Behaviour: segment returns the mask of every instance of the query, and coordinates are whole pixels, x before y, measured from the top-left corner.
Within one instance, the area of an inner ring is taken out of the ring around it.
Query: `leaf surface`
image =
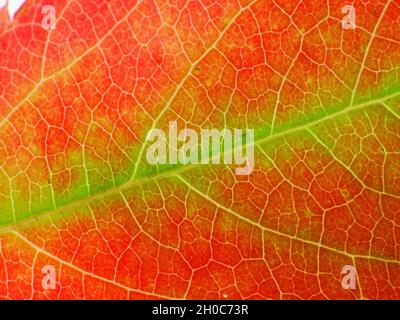
[[[1,299],[140,299],[144,298],[191,299],[400,299],[400,6],[399,0],[354,1],[358,28],[346,30],[341,27],[343,1],[233,0],[171,1],[30,1],[26,2],[10,22],[4,8],[0,10],[0,295]],[[180,128],[255,128],[255,168],[250,176],[236,176],[233,165],[186,165],[152,166],[146,162],[147,134],[151,128],[167,129],[169,121],[178,121]],[[55,30],[42,29],[42,5],[53,4],[58,15]],[[342,268],[349,264],[357,269],[357,289],[342,289]],[[42,288],[43,266],[55,266],[56,289]]]

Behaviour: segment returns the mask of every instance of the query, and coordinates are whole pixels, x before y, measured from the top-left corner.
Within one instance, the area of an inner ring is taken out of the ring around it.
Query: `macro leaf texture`
[[[354,0],[356,29],[342,28],[344,0],[117,0],[53,1],[27,0],[10,21],[5,8],[0,9],[0,299],[400,299],[400,0]],[[235,165],[150,165],[145,158],[149,129],[167,128],[170,121],[192,128],[254,128],[254,171],[246,176],[235,175]],[[48,31],[42,27],[42,6],[53,5],[56,10],[56,28]],[[349,290],[342,287],[342,267],[353,266],[357,272],[356,288]],[[56,271],[56,288],[43,288],[43,266],[53,266]]]

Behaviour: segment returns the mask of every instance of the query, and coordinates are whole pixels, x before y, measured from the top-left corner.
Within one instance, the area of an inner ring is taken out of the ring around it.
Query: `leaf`
[[[236,299],[400,299],[400,68],[400,6],[397,0],[355,1],[357,29],[342,29],[342,1],[328,1],[329,7],[316,1],[174,1],[31,1],[24,4],[10,23],[0,11],[0,247],[0,297],[10,299],[140,299],[145,298]],[[151,166],[146,162],[147,134],[151,128],[165,128],[173,121],[194,128],[250,128],[255,130],[255,169],[250,176],[236,176],[233,165],[179,165]],[[42,28],[42,5],[54,5],[57,19],[54,31]],[[342,288],[344,266],[356,267],[356,289]]]

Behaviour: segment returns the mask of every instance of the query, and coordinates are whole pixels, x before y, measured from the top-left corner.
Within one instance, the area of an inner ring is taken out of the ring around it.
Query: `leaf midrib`
[[[75,199],[64,205],[50,210],[46,210],[37,213],[33,216],[28,218],[6,224],[0,226],[0,233],[19,228],[19,227],[28,225],[32,222],[36,221],[40,218],[42,219],[59,212],[90,202],[99,198],[103,198],[117,193],[125,191],[135,185],[149,182],[153,180],[157,180],[175,176],[179,174],[201,166],[207,166],[209,165],[193,164],[177,166],[173,169],[164,171],[164,172],[135,179],[136,180],[128,180],[118,186],[114,187],[80,198]],[[380,105],[387,110],[383,101],[400,96],[400,91],[366,102],[354,105],[315,120],[310,122],[304,123],[294,127],[259,138],[254,141],[255,146],[262,144],[268,141],[276,139],[299,131],[308,129],[312,127],[334,119],[343,115],[375,105]],[[236,149],[232,149],[227,152],[232,152]],[[220,153],[216,156],[220,157]]]

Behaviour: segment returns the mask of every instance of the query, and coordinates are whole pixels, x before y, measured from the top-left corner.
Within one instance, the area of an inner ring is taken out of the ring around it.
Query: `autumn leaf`
[[[10,20],[5,7],[0,12],[0,298],[7,299],[340,299],[400,299],[400,4],[399,0],[352,1],[356,24],[344,27],[346,1],[288,0],[176,0],[50,1],[28,0]],[[254,171],[248,175],[235,175],[235,164],[178,164],[150,165],[145,158],[150,129],[167,129],[171,120],[195,130],[233,128],[254,129]],[[44,19],[43,6],[54,6],[55,21]],[[352,286],[344,286],[346,270],[355,271]]]

